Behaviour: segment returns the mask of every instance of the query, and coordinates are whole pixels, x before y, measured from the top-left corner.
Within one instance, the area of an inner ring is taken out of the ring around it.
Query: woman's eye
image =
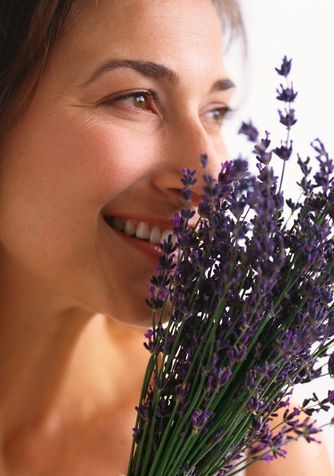
[[[157,93],[151,90],[146,91],[139,91],[133,92],[118,96],[109,98],[107,100],[103,101],[103,105],[119,105],[123,106],[127,109],[132,110],[138,110],[146,112],[151,112],[155,113],[156,109],[154,103],[155,100],[157,100]]]
[[[212,121],[217,124],[221,126],[224,121],[224,120],[230,117],[234,111],[233,109],[228,106],[224,106],[224,107],[215,108],[207,113]]]

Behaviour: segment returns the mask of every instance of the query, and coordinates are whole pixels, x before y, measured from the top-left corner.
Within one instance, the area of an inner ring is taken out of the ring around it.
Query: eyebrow
[[[81,87],[85,87],[98,79],[103,75],[118,68],[127,68],[132,69],[147,77],[155,79],[163,79],[175,85],[179,84],[180,78],[177,72],[162,64],[146,61],[127,59],[110,59],[105,62],[96,69],[90,76],[87,81],[80,85]],[[210,92],[219,91],[225,91],[235,87],[235,85],[231,79],[226,78],[216,80],[211,87]]]

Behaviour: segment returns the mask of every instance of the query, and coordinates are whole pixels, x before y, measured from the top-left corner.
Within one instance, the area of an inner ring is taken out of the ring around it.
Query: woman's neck
[[[24,279],[23,273],[15,273],[12,266],[12,273],[0,274],[0,305],[2,330],[0,337],[0,426],[3,446],[15,434],[53,434],[72,424],[79,426],[97,416],[111,411],[127,401],[129,410],[138,403],[139,393],[149,355],[143,345],[145,329],[129,326],[104,315],[91,313],[75,307],[61,305],[59,297],[47,293],[42,284],[30,277],[29,281]]]

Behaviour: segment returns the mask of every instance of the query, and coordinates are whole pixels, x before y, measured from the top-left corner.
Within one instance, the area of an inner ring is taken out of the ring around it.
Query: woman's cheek
[[[121,126],[103,121],[92,119],[88,121],[78,121],[72,124],[67,124],[58,132],[59,140],[54,140],[54,150],[58,150],[57,157],[54,157],[51,174],[60,173],[66,182],[70,180],[75,185],[77,193],[89,200],[103,201],[128,189],[149,172],[157,158],[156,149],[157,151],[156,138],[152,135],[143,135],[124,125]]]

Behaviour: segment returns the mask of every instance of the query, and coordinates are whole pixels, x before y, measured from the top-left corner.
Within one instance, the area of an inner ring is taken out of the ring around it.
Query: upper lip
[[[126,216],[121,214],[113,213],[104,213],[104,216],[109,216],[121,219],[125,221],[129,219],[138,222],[138,223],[142,221],[146,223],[151,227],[158,225],[164,229],[172,229],[174,226],[171,220],[174,218],[172,217],[169,219],[164,219],[160,216],[155,217],[151,215],[147,215],[143,214],[139,215],[135,213],[127,213]],[[188,224],[189,227],[195,227],[197,220],[196,215],[194,215],[193,219],[189,221]]]

